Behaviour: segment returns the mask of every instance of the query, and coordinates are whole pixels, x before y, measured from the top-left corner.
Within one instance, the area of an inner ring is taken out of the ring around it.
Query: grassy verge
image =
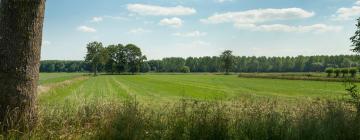
[[[338,82],[342,82],[344,78],[340,77],[337,78],[333,77],[327,77],[326,74],[322,73],[241,73],[237,76],[245,78],[260,78],[273,79],[277,79],[296,80],[302,80],[321,81]],[[353,80],[356,82],[360,82],[360,79],[354,78]]]
[[[302,101],[293,106],[287,106],[274,100],[253,100],[213,101],[180,100],[176,102],[166,103],[166,105],[155,107],[147,103],[139,102],[134,98],[122,101],[107,99],[79,99],[81,98],[61,104],[51,104],[40,107],[37,126],[30,131],[22,132],[15,130],[10,131],[7,135],[0,136],[5,139],[119,139],[308,139],[324,139],[328,140],[337,139],[359,139],[360,129],[359,117],[351,104],[347,104],[342,102],[331,102],[315,100]]]

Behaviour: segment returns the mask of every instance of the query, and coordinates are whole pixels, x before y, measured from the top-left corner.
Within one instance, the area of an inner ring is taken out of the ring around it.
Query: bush
[[[338,68],[334,70],[335,76],[335,77],[339,77],[340,73],[341,73],[341,69]]]
[[[332,68],[326,68],[325,71],[328,75],[326,76],[330,77],[333,72],[334,74],[334,69]]]
[[[341,68],[342,77],[344,77],[349,73],[349,69],[347,68],[343,68],[342,70]]]
[[[190,73],[190,68],[188,66],[184,66],[180,68],[180,71],[183,73]]]
[[[350,67],[349,72],[351,75],[351,77],[356,77],[356,76],[358,69],[356,68],[351,68]]]

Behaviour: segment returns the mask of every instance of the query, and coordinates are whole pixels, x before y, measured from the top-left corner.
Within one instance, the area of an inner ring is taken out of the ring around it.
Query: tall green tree
[[[105,64],[106,61],[108,57],[107,50],[105,49],[104,48],[101,42],[96,42],[96,41],[87,44],[87,53],[85,59],[85,61],[91,64],[92,68],[93,71],[95,76],[97,75],[99,65]]]
[[[352,43],[352,47],[355,47],[351,50],[354,52],[360,53],[360,18],[357,19],[356,30],[354,36],[353,35],[350,39]]]
[[[45,4],[45,0],[0,0],[0,97],[0,122],[4,120],[8,112],[10,112],[12,117],[12,121],[19,123],[23,121],[30,123],[36,115],[34,107],[35,107],[35,101],[37,89],[37,84],[39,77],[40,55],[41,49],[43,24]]]
[[[129,68],[129,72],[131,72],[133,74],[140,71],[141,63],[142,65],[143,61],[147,59],[146,56],[143,56],[140,48],[133,44],[129,44],[125,46],[125,54]]]
[[[220,56],[221,59],[223,63],[223,65],[222,65],[224,69],[226,74],[228,74],[232,68],[233,66],[234,55],[233,57],[232,52],[231,50],[225,50]]]

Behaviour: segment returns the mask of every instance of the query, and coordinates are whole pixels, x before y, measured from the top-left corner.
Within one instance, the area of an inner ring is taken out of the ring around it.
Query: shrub
[[[326,76],[330,77],[333,72],[334,74],[334,69],[332,68],[326,68],[325,71],[328,75]]]
[[[349,73],[349,69],[347,68],[343,68],[342,70],[341,68],[342,77],[344,77]]]
[[[341,73],[341,69],[338,68],[334,70],[335,76],[335,77],[339,77],[340,73]]]
[[[351,77],[356,77],[356,76],[358,69],[356,68],[351,68],[350,67],[349,72],[351,75]]]
[[[180,71],[183,73],[190,73],[190,68],[188,66],[184,66],[180,68]]]

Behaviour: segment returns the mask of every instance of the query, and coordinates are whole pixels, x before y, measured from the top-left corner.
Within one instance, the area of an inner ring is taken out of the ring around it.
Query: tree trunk
[[[44,18],[45,0],[0,0],[0,122],[11,117],[12,123],[29,123],[34,122],[36,113],[35,108],[35,102],[39,72],[40,55],[42,39],[43,20]],[[11,124],[3,124],[5,129],[9,127],[12,127]]]
[[[95,64],[94,69],[94,76],[97,76],[97,66],[98,68],[97,64]]]

